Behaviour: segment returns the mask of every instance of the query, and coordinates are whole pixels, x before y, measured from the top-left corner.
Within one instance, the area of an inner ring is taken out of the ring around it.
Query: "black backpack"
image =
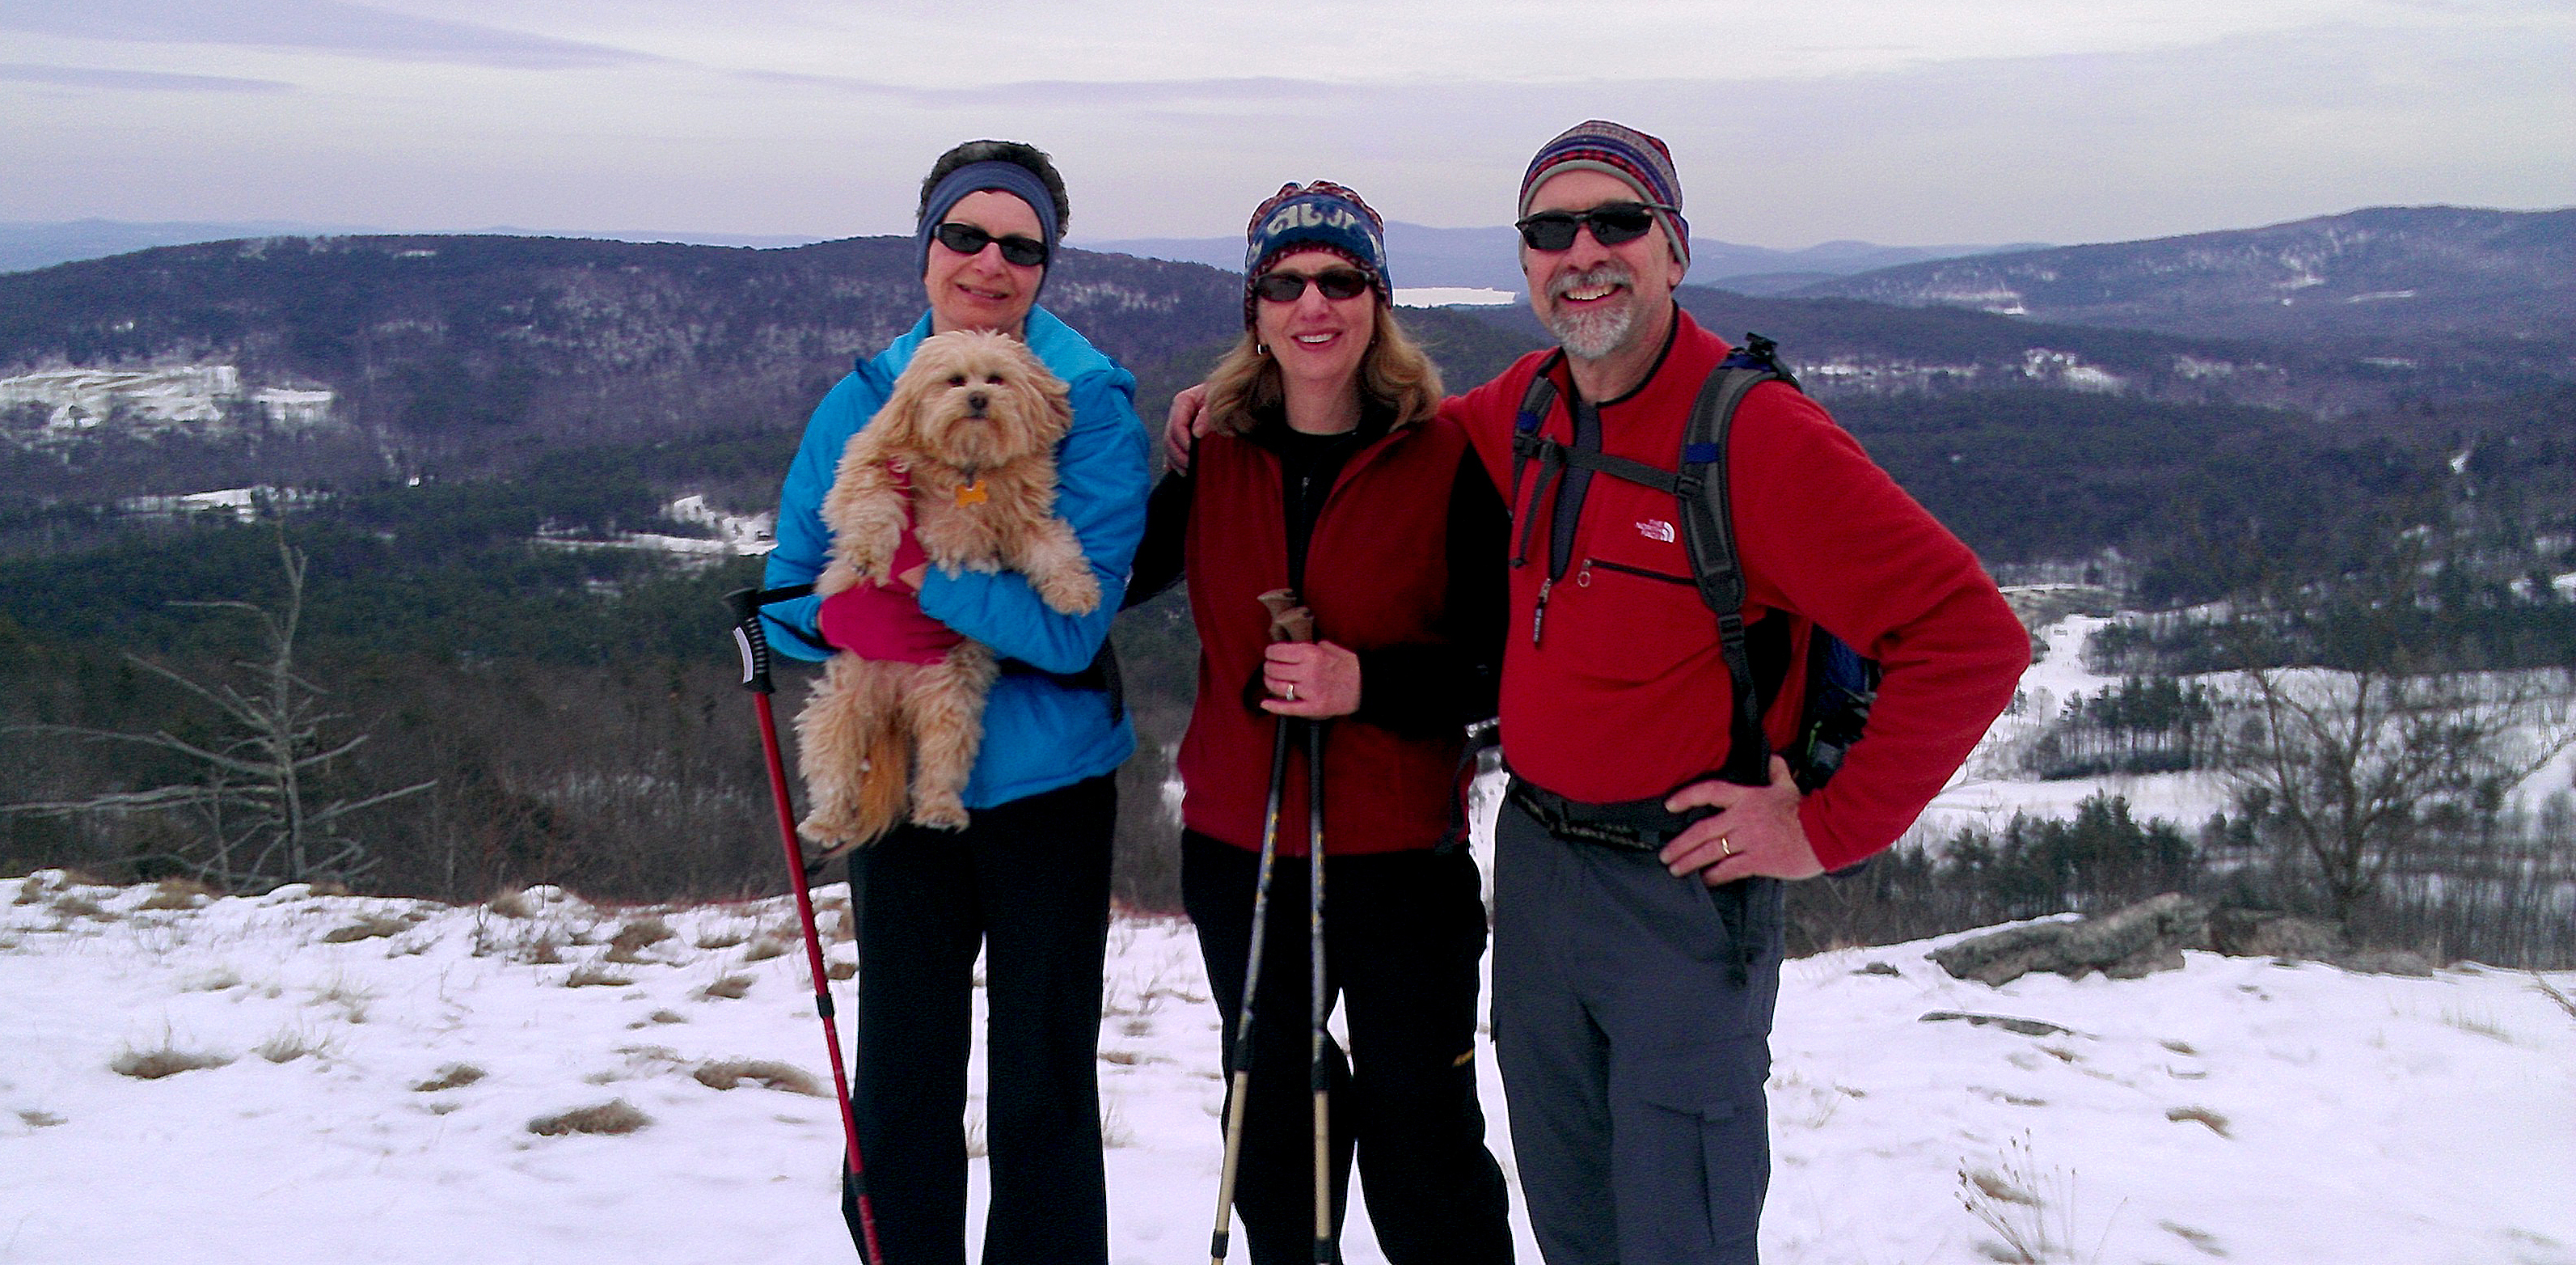
[[[1731,748],[1719,775],[1741,784],[1767,783],[1770,749],[1760,721],[1786,676],[1790,628],[1785,615],[1775,612],[1748,630],[1742,616],[1747,587],[1736,551],[1727,474],[1728,437],[1735,412],[1752,387],[1775,380],[1798,390],[1796,380],[1777,360],[1774,342],[1750,333],[1744,343],[1711,371],[1697,396],[1674,471],[1545,438],[1538,430],[1558,392],[1551,375],[1564,353],[1556,352],[1533,379],[1515,417],[1513,481],[1506,502],[1518,508],[1522,475],[1533,461],[1540,469],[1513,566],[1524,565],[1542,499],[1569,467],[1586,469],[1670,492],[1678,501],[1683,540],[1700,594],[1719,622],[1721,650],[1734,687]],[[1784,755],[1802,791],[1812,791],[1829,781],[1862,731],[1879,685],[1880,666],[1819,626],[1809,636],[1807,669],[1796,742]]]

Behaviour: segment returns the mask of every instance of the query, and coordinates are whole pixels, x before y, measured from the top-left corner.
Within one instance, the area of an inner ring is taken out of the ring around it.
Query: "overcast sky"
[[[1358,188],[1390,218],[1444,227],[1505,223],[1528,154],[1571,122],[1607,116],[1662,135],[1675,148],[1696,236],[1789,249],[1845,237],[1890,244],[2105,241],[2255,225],[2376,205],[2445,203],[2527,209],[2576,205],[2576,3],[2545,0],[1812,0],[1796,5],[1638,0],[1310,3],[1217,11],[1203,0],[962,4],[814,0],[0,0],[0,220],[286,220],[424,231],[491,227],[837,236],[908,231],[919,176],[946,145],[979,135],[1027,139],[1054,153],[1073,187],[1073,239],[1238,234],[1253,203],[1287,179],[1333,178]]]

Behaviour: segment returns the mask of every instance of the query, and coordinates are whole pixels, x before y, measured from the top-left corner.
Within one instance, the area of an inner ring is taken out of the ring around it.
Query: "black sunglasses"
[[[1329,300],[1347,300],[1366,292],[1372,283],[1367,274],[1353,269],[1331,269],[1310,276],[1292,272],[1276,271],[1263,274],[1252,283],[1253,292],[1260,298],[1271,302],[1288,303],[1301,299],[1310,281]]]
[[[989,243],[999,242],[1003,261],[1017,266],[1030,267],[1044,265],[1049,250],[1044,242],[1020,235],[996,236],[977,226],[958,222],[943,222],[934,231],[933,236],[943,247],[963,255],[976,255]]]
[[[1588,227],[1595,241],[1606,248],[1638,239],[1655,226],[1654,212],[1675,210],[1667,205],[1616,201],[1579,212],[1556,210],[1534,213],[1515,222],[1527,247],[1543,252],[1560,252],[1572,248],[1578,229]]]

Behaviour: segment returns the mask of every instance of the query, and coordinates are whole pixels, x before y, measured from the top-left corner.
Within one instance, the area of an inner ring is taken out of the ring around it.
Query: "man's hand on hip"
[[[1664,847],[1658,856],[1676,876],[1697,872],[1710,887],[1755,876],[1802,880],[1823,873],[1823,867],[1804,834],[1798,811],[1801,796],[1785,760],[1775,754],[1771,762],[1771,782],[1765,786],[1745,786],[1714,779],[1687,786],[1664,801],[1667,810],[1677,812],[1709,805],[1722,810],[1694,823]]]

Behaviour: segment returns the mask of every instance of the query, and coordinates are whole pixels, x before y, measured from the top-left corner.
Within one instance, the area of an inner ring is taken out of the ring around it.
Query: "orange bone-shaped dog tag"
[[[979,478],[969,483],[961,485],[956,489],[954,496],[955,503],[962,506],[980,504],[987,502],[988,494],[982,479]]]

